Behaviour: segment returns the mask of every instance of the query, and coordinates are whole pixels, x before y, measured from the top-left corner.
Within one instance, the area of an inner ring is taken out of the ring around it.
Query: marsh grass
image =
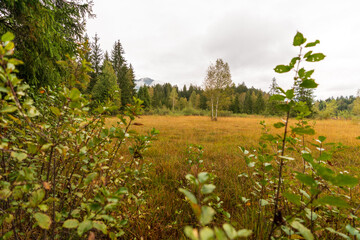
[[[256,146],[260,137],[261,131],[259,123],[264,117],[257,116],[247,117],[222,117],[216,122],[210,121],[209,117],[197,116],[143,116],[135,122],[143,124],[134,126],[134,130],[142,133],[153,127],[160,131],[158,139],[146,153],[145,159],[148,163],[152,163],[153,167],[149,174],[151,181],[148,191],[149,197],[145,206],[147,214],[131,222],[129,228],[139,236],[148,239],[178,239],[183,237],[183,230],[184,226],[196,223],[187,204],[177,189],[185,184],[184,176],[191,170],[186,161],[186,148],[188,144],[201,144],[204,148],[204,170],[213,173],[217,176],[215,183],[217,187],[215,191],[224,202],[222,207],[231,214],[231,222],[234,227],[242,227],[250,229],[256,229],[256,212],[248,206],[255,203],[255,199],[246,204],[241,201],[241,196],[247,195],[250,190],[249,182],[245,182],[238,178],[239,174],[246,170],[246,165],[242,157],[238,146],[249,148]],[[313,122],[317,133],[313,136],[307,137],[305,141],[310,141],[314,138],[322,135],[327,137],[327,142],[340,142],[347,146],[347,150],[335,154],[332,164],[342,170],[347,170],[357,176],[360,165],[359,151],[360,141],[355,138],[360,135],[360,126],[357,121],[345,120],[318,120]],[[265,118],[267,125],[275,132],[279,130],[271,127],[273,123],[278,122],[280,118]],[[293,162],[288,166],[297,169],[302,167],[302,162]],[[109,118],[106,123],[110,125],[115,123],[115,119]],[[219,216],[218,222],[223,224],[223,218]],[[291,119],[291,124],[296,121]]]

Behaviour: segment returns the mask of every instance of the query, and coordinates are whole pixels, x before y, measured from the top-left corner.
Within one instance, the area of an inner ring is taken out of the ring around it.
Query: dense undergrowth
[[[16,66],[22,62],[12,58],[14,47],[12,34],[8,33],[1,38],[0,53],[1,102],[0,119],[1,136],[0,155],[0,207],[1,239],[177,239],[187,237],[191,239],[235,239],[239,238],[264,239],[360,239],[358,228],[359,206],[358,178],[332,162],[348,150],[341,144],[328,143],[325,136],[317,136],[314,141],[309,141],[315,134],[314,125],[306,118],[310,113],[305,104],[295,99],[294,88],[288,90],[278,89],[281,93],[273,96],[286,119],[272,125],[277,129],[273,133],[263,120],[261,124],[263,133],[257,145],[240,146],[239,150],[229,149],[225,151],[240,151],[241,157],[232,160],[232,168],[224,168],[219,159],[206,159],[205,149],[199,145],[189,145],[180,166],[173,166],[177,173],[167,171],[144,159],[144,153],[158,134],[154,129],[142,136],[131,129],[140,124],[135,120],[142,112],[141,100],[134,99],[134,105],[128,105],[110,126],[106,122],[107,112],[114,112],[114,106],[100,106],[89,113],[91,102],[76,88],[59,87],[42,89],[37,93],[30,94],[29,87],[16,77]],[[323,53],[302,52],[320,42],[308,43],[301,33],[297,33],[292,44],[300,48],[300,53],[287,65],[278,65],[274,70],[279,73],[295,70],[294,84],[306,89],[316,88],[317,84],[311,77],[313,70],[308,71],[299,67],[303,61],[316,62],[324,59]],[[290,123],[289,116],[296,114],[296,119]]]

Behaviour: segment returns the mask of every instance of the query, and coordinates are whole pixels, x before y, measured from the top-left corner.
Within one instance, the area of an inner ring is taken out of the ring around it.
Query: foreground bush
[[[0,106],[0,163],[0,223],[2,227],[2,239],[80,239],[87,235],[91,239],[116,239],[124,234],[123,229],[134,213],[138,213],[138,207],[141,203],[144,175],[147,169],[143,162],[142,154],[149,146],[150,142],[157,133],[155,129],[145,136],[138,135],[130,130],[133,120],[142,112],[141,101],[136,99],[134,106],[127,106],[123,115],[119,115],[117,125],[105,127],[105,114],[107,110],[111,111],[114,107],[100,107],[94,111],[96,116],[88,114],[88,102],[77,88],[68,89],[64,85],[54,89],[41,89],[32,99],[27,91],[29,87],[16,77],[16,66],[22,62],[11,57],[14,51],[13,35],[8,33],[1,37],[0,52],[0,91],[1,95]],[[129,147],[131,155],[130,159],[123,158],[123,151],[120,147],[125,144]]]

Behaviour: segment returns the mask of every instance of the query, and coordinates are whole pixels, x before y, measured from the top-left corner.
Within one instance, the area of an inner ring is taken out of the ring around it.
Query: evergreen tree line
[[[188,87],[185,84],[182,89],[177,86],[173,86],[169,83],[164,84],[157,84],[153,86],[140,86],[137,97],[144,101],[144,105],[148,110],[155,109],[164,109],[181,111],[185,109],[210,110],[210,105],[209,98],[206,93],[201,87],[192,85]],[[269,100],[269,94],[259,89],[249,88],[243,83],[236,86],[234,84],[227,89],[227,95],[220,104],[220,110],[230,111],[233,113],[258,114],[265,114],[268,109]]]
[[[332,97],[325,100],[320,100],[315,102],[314,106],[316,114],[319,118],[325,118],[323,119],[332,118],[343,118],[348,119],[354,117],[360,117],[360,90],[358,90],[357,96],[345,96],[347,97],[342,96],[335,98]]]
[[[128,64],[124,56],[125,52],[119,39],[114,44],[110,56],[107,51],[104,53],[99,44],[99,38],[96,33],[95,36],[90,43],[90,50],[88,59],[91,64],[94,71],[90,75],[90,81],[86,90],[98,104],[111,101],[116,106],[124,106],[133,103],[133,97],[136,96],[135,83],[135,77],[134,70],[131,64]]]

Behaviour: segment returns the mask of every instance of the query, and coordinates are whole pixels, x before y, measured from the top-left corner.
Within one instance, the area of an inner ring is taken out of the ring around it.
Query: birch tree
[[[178,96],[177,89],[174,87],[173,87],[171,92],[170,94],[170,98],[172,106],[172,111],[176,110],[175,109],[175,104],[178,98]]]
[[[221,59],[217,59],[215,64],[211,64],[208,69],[206,77],[204,83],[205,91],[208,96],[210,100],[211,108],[211,120],[217,121],[218,109],[220,100],[224,95],[225,91],[232,83],[230,71],[228,63],[225,62]],[[214,111],[214,106],[215,108],[215,114]]]

